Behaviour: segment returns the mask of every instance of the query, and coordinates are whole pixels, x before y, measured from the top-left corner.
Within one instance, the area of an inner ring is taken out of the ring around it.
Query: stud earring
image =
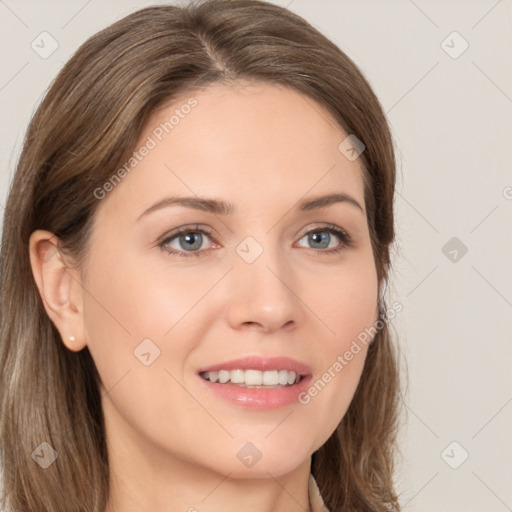
[[[72,343],[73,342],[75,341],[75,337],[74,336],[70,336],[69,339]]]

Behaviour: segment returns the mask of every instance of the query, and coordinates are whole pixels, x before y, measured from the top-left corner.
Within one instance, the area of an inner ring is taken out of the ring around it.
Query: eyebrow
[[[236,208],[230,203],[222,200],[207,198],[203,198],[196,196],[176,196],[163,199],[150,206],[138,217],[137,223],[145,216],[157,210],[164,208],[175,206],[181,206],[198,210],[204,211],[218,215],[232,215],[236,212]],[[364,209],[355,198],[345,193],[334,193],[326,195],[318,196],[311,198],[304,199],[298,202],[295,209],[299,211],[310,211],[324,208],[337,203],[346,203],[355,207],[364,213]]]

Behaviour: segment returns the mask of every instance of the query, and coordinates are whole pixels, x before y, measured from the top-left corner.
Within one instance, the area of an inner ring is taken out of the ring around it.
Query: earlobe
[[[29,246],[30,261],[34,278],[46,311],[51,321],[57,328],[66,347],[73,351],[82,350],[86,345],[84,333],[83,305],[80,278],[76,271],[72,269],[59,249],[59,239],[53,233],[43,230],[36,230],[30,235]]]

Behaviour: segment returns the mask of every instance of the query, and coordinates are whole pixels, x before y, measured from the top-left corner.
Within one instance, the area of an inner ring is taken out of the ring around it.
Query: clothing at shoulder
[[[309,498],[311,506],[313,512],[330,512],[324,504],[323,499],[320,494],[316,481],[310,472],[309,481]]]

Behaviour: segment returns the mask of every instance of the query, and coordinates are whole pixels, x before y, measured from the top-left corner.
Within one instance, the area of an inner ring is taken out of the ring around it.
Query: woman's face
[[[137,155],[109,183],[94,192],[99,199],[83,280],[84,337],[101,376],[103,402],[109,443],[142,453],[154,463],[187,463],[235,477],[279,476],[299,466],[328,439],[346,412],[360,378],[366,355],[366,346],[358,341],[359,351],[354,348],[354,339],[377,321],[377,280],[366,218],[360,159],[347,158],[339,146],[347,136],[323,107],[294,91],[263,83],[228,86],[217,85],[185,96],[152,116],[136,145]],[[210,378],[232,379],[237,383],[208,382],[200,372],[211,368]],[[310,202],[334,194],[344,194],[350,200]],[[247,378],[246,386],[264,377],[266,388],[247,388],[240,381]],[[274,384],[293,380],[292,369],[303,379],[295,385]],[[349,242],[330,228],[347,232]]]

